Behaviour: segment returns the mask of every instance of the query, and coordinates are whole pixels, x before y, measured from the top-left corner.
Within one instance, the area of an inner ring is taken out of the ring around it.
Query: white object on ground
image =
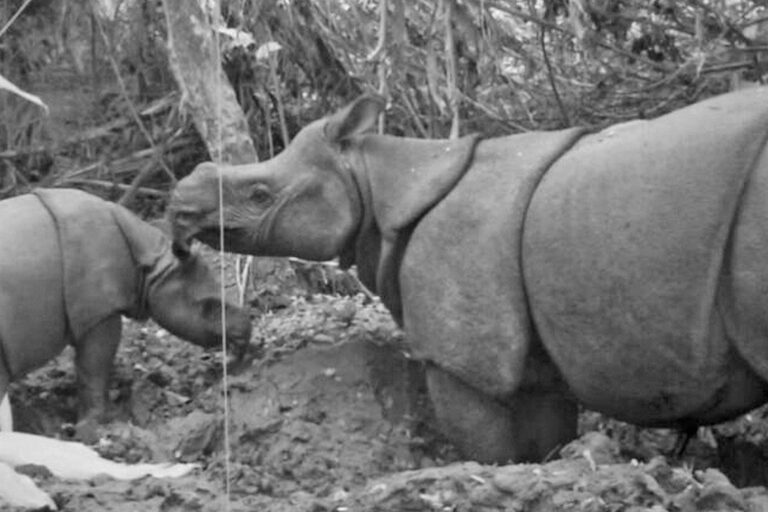
[[[25,464],[33,464],[47,467],[54,476],[64,479],[89,479],[99,475],[106,475],[119,480],[130,480],[149,475],[160,478],[174,478],[183,476],[200,466],[196,464],[152,463],[130,464],[119,463],[100,457],[96,451],[79,442],[58,440],[42,436],[18,432],[0,432],[0,461],[8,464],[12,467]]]
[[[6,392],[0,401],[0,431],[13,431],[13,426],[12,415],[9,398],[9,394]]]
[[[58,510],[50,496],[36,486],[33,480],[28,476],[18,473],[7,464],[0,463],[0,505],[5,504],[16,507],[21,507],[33,509],[41,509],[47,507],[52,510]]]

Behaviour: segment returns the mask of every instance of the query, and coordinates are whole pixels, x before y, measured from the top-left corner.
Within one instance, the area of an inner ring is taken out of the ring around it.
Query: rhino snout
[[[172,193],[169,208],[173,217],[183,219],[187,218],[198,219],[218,209],[218,181],[219,171],[217,166],[211,162],[205,162],[200,164],[186,177],[179,181]]]

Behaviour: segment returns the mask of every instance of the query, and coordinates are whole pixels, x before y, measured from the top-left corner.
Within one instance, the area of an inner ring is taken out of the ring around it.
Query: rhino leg
[[[437,367],[431,366],[427,370],[427,384],[440,430],[466,456],[483,463],[495,463],[540,461],[576,437],[578,405],[564,393],[528,391],[518,391],[510,400],[500,402],[478,391]]]
[[[121,315],[115,315],[108,318],[89,331],[84,338],[75,342],[75,363],[77,374],[78,398],[78,423],[76,429],[79,437],[84,438],[92,437],[92,430],[96,423],[103,420],[106,414],[107,395],[114,357],[121,337]]]

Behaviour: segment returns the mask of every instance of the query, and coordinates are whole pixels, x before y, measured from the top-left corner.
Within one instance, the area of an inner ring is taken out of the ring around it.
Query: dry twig
[[[121,93],[125,100],[132,117],[135,122],[154,152],[158,150],[151,135],[142,121],[134,103],[131,99],[117,63],[114,56],[109,39],[98,15],[94,15],[92,18],[95,22],[104,45],[107,50],[106,54],[109,62],[119,86]],[[165,163],[162,157],[162,154],[158,154],[157,160],[160,164],[160,168],[164,171],[173,185],[176,181],[175,175]],[[92,12],[96,13],[96,7],[93,0],[90,1]]]

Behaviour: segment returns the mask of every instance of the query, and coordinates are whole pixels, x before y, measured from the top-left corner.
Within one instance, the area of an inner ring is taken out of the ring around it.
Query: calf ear
[[[324,127],[324,133],[327,140],[334,143],[340,143],[353,136],[362,134],[372,129],[376,124],[379,114],[383,111],[386,104],[384,98],[374,95],[364,95],[354,101],[328,118]]]
[[[153,267],[163,255],[169,251],[170,240],[162,230],[140,219],[130,211],[118,205],[114,205],[112,215],[126,241],[134,261],[138,266],[147,267]]]

